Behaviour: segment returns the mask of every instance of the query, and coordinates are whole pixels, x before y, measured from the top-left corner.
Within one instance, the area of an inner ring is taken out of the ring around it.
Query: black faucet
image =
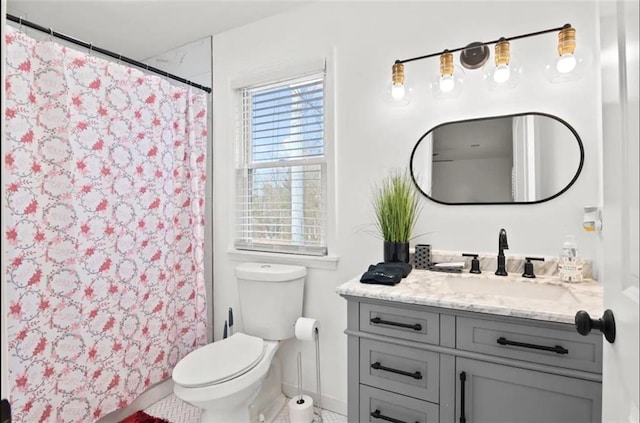
[[[503,276],[507,276],[508,274],[505,267],[505,261],[504,250],[509,248],[507,238],[507,234],[505,229],[501,229],[499,233],[498,247],[497,268],[495,275]]]

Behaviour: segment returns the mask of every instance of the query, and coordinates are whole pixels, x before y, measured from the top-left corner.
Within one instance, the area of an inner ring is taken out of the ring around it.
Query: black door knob
[[[606,340],[612,344],[615,340],[616,334],[615,321],[613,313],[610,309],[604,311],[603,317],[596,320],[592,319],[588,313],[582,310],[578,311],[575,316],[575,323],[577,332],[584,336],[588,335],[592,329],[599,329],[604,335]]]

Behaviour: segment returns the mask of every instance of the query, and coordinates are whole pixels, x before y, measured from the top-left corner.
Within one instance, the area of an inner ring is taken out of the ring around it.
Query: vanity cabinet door
[[[491,363],[463,358],[456,358],[456,422],[462,421],[461,416],[465,418],[467,423],[572,423],[599,422],[601,418],[601,387],[600,383]],[[465,376],[462,382],[461,374]]]

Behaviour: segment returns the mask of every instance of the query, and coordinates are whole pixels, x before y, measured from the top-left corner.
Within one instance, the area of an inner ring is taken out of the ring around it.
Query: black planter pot
[[[384,262],[400,262],[409,263],[409,242],[394,242],[384,241]]]

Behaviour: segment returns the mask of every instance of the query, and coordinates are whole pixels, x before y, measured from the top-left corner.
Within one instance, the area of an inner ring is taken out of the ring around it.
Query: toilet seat
[[[217,385],[238,377],[250,371],[261,361],[265,353],[265,345],[263,339],[240,333],[236,333],[226,339],[206,345],[193,351],[179,361],[173,370],[172,375],[174,382],[186,388],[194,388]]]

